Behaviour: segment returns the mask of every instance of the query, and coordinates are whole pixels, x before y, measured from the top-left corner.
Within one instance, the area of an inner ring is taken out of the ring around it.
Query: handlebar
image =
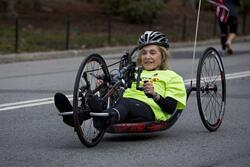
[[[141,65],[140,67],[136,67],[135,70],[135,71],[137,75],[136,77],[135,75],[136,81],[136,89],[139,90],[143,91],[143,87],[141,85],[140,87],[141,76],[140,78],[143,69],[142,69]]]
[[[141,91],[145,91],[144,90],[143,86],[140,86],[141,78],[141,74],[143,70],[142,66],[136,66],[135,62],[132,62],[132,57],[138,49],[138,47],[135,47],[129,54],[127,51],[127,53],[123,55],[121,59],[119,68],[119,72],[112,77],[112,79],[114,82],[115,83],[119,79],[122,84],[122,85],[128,88],[130,88],[132,84],[132,80],[136,82],[136,89]],[[145,93],[148,98],[152,98],[152,94],[149,94]],[[146,80],[145,82],[147,82]]]
[[[141,76],[141,74],[143,70],[142,66],[136,66],[135,62],[132,62],[132,57],[138,49],[138,47],[136,47],[129,53],[127,52],[122,56],[120,65],[119,70],[119,72],[112,77],[114,81],[119,80],[125,79],[126,85],[127,87],[131,87],[132,80],[136,82],[136,89],[142,91],[144,90],[142,86],[140,86]]]
[[[144,91],[144,88],[141,86],[140,85],[141,77],[140,77],[143,70],[141,66],[140,67],[136,67],[137,76],[136,79],[136,89],[142,91]],[[152,98],[154,96],[151,94],[145,93],[145,94],[148,98]],[[150,82],[146,80],[147,81],[143,81],[145,82],[143,83]]]

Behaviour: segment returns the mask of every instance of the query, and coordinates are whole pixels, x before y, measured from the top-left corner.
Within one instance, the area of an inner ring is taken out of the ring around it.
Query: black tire
[[[78,72],[76,76],[73,95],[73,103],[75,130],[77,133],[80,140],[84,145],[88,147],[92,147],[96,145],[100,142],[103,137],[105,130],[99,129],[94,128],[93,123],[93,118],[89,116],[90,110],[86,103],[88,95],[93,94],[100,96],[100,90],[96,91],[96,84],[97,76],[105,77],[105,79],[109,79],[110,77],[107,65],[103,58],[97,54],[91,54],[83,60],[79,68]]]
[[[221,125],[225,110],[226,100],[226,84],[225,73],[222,61],[220,56],[217,50],[209,46],[204,52],[201,58],[200,58],[197,71],[196,86],[197,91],[196,91],[198,107],[201,119],[205,127],[210,131],[216,131]]]

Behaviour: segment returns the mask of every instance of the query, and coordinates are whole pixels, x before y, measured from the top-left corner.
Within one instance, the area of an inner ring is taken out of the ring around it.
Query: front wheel
[[[198,66],[196,82],[196,88],[197,102],[200,115],[202,121],[205,127],[210,131],[216,131],[221,125],[225,110],[226,98],[226,86],[225,73],[222,61],[220,56],[217,50],[211,47],[207,48],[200,59]]]
[[[96,54],[91,54],[83,60],[79,68],[78,72],[76,76],[73,95],[73,112],[74,117],[75,129],[81,142],[88,147],[92,147],[98,144],[102,139],[105,132],[104,130],[94,128],[93,123],[93,118],[89,116],[90,110],[86,102],[87,102],[88,95],[95,95],[100,97],[101,95],[106,93],[104,89],[98,89],[96,84],[97,78],[98,80],[101,76],[103,80],[104,79],[109,80],[110,76],[109,73],[108,68],[104,60],[100,55]]]

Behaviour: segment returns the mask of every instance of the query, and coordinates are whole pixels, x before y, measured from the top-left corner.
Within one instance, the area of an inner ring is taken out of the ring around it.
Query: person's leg
[[[101,100],[98,96],[94,95],[88,95],[87,99],[87,103],[89,106],[92,112],[100,113],[104,110],[106,106],[104,102],[104,101]]]
[[[226,43],[226,47],[227,51],[229,54],[233,54],[232,43],[232,42],[236,37],[237,36],[236,33],[237,35],[238,21],[236,17],[229,16],[231,17],[228,18],[229,32]]]
[[[221,32],[221,36],[220,37],[222,50],[225,50],[226,49],[226,45],[225,45],[227,40],[228,32],[227,23],[221,22],[219,20],[219,24]]]
[[[145,103],[138,100],[132,99],[128,99],[130,105],[129,106],[129,111],[127,116],[124,122],[142,122],[153,121],[155,120],[155,116],[150,106],[146,104]]]
[[[132,99],[122,98],[116,103],[116,105],[115,106],[106,110],[102,111],[104,113],[108,113],[111,115],[108,117],[94,116],[93,119],[94,125],[97,129],[100,128],[106,128],[114,124],[124,122],[137,122],[154,121],[155,119],[154,114],[150,107],[144,103],[140,101]],[[90,103],[90,107],[91,109],[91,105],[94,103]]]
[[[113,124],[125,122],[137,122],[154,121],[155,119],[154,113],[153,112],[151,108],[146,104],[145,103],[135,99],[123,98],[121,98],[116,105],[112,108],[105,111],[111,113],[112,116],[110,124]]]
[[[56,107],[60,113],[66,112],[73,111],[73,108],[67,97],[64,94],[60,93],[56,93],[54,96],[54,103]],[[74,124],[73,115],[66,115],[68,116],[63,116],[63,122],[68,125],[72,127],[74,127]]]
[[[229,33],[226,43],[226,48],[228,49],[228,53],[231,54],[233,54],[233,50],[231,46],[232,45],[232,41],[236,38],[237,34],[237,29],[238,23],[236,22],[238,22],[236,17],[229,17]]]
[[[230,40],[230,43],[235,39],[237,35],[235,34],[237,33],[232,33],[234,32],[230,33],[229,33],[227,41],[228,43]]]
[[[229,54],[233,54],[232,43],[232,41],[236,38],[236,34],[234,33],[229,33],[228,38],[225,45],[227,50],[228,55]]]
[[[61,113],[73,111],[73,107],[70,102],[69,100],[64,94],[60,93],[56,93],[54,96],[54,103],[59,112]],[[74,121],[73,114],[71,115],[66,115],[62,116],[63,118],[63,122],[69,126],[74,127]],[[89,119],[90,117],[89,113],[79,112],[78,116],[79,120],[79,122],[81,125],[83,121]]]
[[[108,110],[105,110],[105,106],[106,106],[104,103],[98,96],[94,95],[89,95],[87,99],[87,103],[91,111],[91,112],[96,113],[100,113],[107,112],[111,114],[112,114],[112,112]],[[93,124],[96,129],[103,129],[107,128],[108,125],[110,121],[110,117],[112,116],[95,116],[91,117],[93,118]]]

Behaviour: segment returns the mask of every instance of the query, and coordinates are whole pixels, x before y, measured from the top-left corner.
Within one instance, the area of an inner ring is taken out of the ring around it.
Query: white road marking
[[[0,111],[11,110],[15,109],[31,107],[43,105],[47,104],[51,104],[54,103],[54,98],[52,97],[48,98],[46,98],[33,100],[23,101],[11,103],[0,104]],[[72,101],[73,97],[72,95],[67,95],[67,97],[68,97],[70,101],[71,99]]]
[[[53,97],[51,97],[49,98],[37,99],[33,100],[23,101],[10,103],[0,104],[0,111],[12,110],[16,109],[32,107],[37,106],[49,104],[53,104],[54,102]],[[235,73],[227,74],[226,75],[226,80],[228,80],[240,78],[249,77],[250,75],[250,71],[244,71]],[[193,85],[194,84],[196,79],[188,79],[184,80],[185,84],[186,85],[190,84],[191,80],[193,81]],[[73,98],[73,96],[71,95],[67,95],[67,96],[71,102]]]

